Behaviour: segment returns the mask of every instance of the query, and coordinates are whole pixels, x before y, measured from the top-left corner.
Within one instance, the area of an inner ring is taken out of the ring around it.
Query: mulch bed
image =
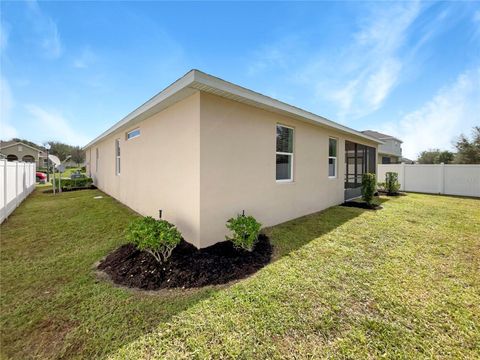
[[[272,246],[268,238],[261,234],[253,251],[249,252],[242,249],[236,249],[230,241],[221,242],[209,247],[198,250],[192,245],[183,240],[174,250],[171,256],[165,264],[159,264],[150,253],[140,251],[132,244],[123,245],[110,254],[98,265],[98,269],[106,273],[114,283],[133,288],[138,288],[146,290],[157,290],[167,288],[194,288],[209,285],[217,285],[244,278],[254,273],[269,263],[272,257]]]
[[[369,205],[365,202],[349,201],[343,203],[339,206],[352,207],[370,210],[379,210],[384,208],[380,205],[376,205],[376,204]]]
[[[62,188],[62,192],[69,192],[74,191],[87,190],[96,189],[96,185],[92,185],[88,187],[66,188]],[[45,193],[49,194],[53,193],[53,189],[48,189],[43,191],[43,193]],[[57,194],[59,192],[57,188],[56,191]]]

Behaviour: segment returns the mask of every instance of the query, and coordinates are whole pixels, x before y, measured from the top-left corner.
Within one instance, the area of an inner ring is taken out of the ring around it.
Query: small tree
[[[374,194],[376,189],[376,178],[375,174],[371,173],[365,173],[362,177],[362,187],[361,191],[363,200],[369,205],[372,205],[373,203]]]
[[[387,172],[386,175],[386,182],[385,180],[386,190],[388,195],[393,195],[398,194],[399,188],[400,190],[400,185],[398,181],[398,173],[394,172]]]
[[[232,233],[232,237],[226,237],[226,239],[232,241],[235,247],[244,249],[248,251],[252,251],[260,233],[261,225],[253,216],[237,215],[237,218],[232,218],[228,220],[226,226]]]
[[[455,154],[447,150],[442,151],[438,149],[429,149],[431,150],[421,152],[417,159],[420,164],[438,164],[443,163],[448,164],[453,162]]]
[[[455,144],[457,151],[456,157],[455,159],[457,163],[464,164],[480,164],[480,126],[475,126],[472,131],[472,136],[471,140],[462,134],[458,139]]]
[[[180,233],[174,225],[164,220],[156,220],[151,217],[144,217],[133,220],[130,224],[127,230],[127,240],[135,245],[138,249],[149,253],[160,263],[165,262],[171,255],[173,250],[180,242],[182,238]]]
[[[85,159],[85,153],[80,146],[76,146],[71,148],[71,159],[78,167],[79,165],[79,164],[83,163]]]

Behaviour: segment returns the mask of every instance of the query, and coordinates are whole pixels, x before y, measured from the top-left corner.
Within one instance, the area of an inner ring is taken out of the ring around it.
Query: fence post
[[[440,177],[440,192],[441,194],[445,194],[445,164],[443,161],[440,165],[441,174]]]
[[[405,178],[406,180],[405,171],[406,171],[405,162],[402,162],[401,165],[402,172],[401,187],[403,191],[407,191],[406,189]]]
[[[4,195],[3,200],[3,214],[2,219],[5,220],[7,216],[7,194],[8,196],[7,189],[7,182],[8,172],[7,165],[8,167],[8,162],[6,159],[1,161],[5,162],[4,163],[4,175],[3,173],[4,181],[4,187],[3,191]]]
[[[15,208],[18,207],[18,162],[19,161],[15,162]]]

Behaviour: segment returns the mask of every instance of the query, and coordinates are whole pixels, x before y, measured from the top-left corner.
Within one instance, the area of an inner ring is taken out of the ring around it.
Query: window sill
[[[290,184],[294,183],[294,180],[292,179],[290,180],[276,180],[276,183],[281,184]]]
[[[335,176],[328,176],[328,179],[333,179],[331,180],[336,179],[339,177]]]

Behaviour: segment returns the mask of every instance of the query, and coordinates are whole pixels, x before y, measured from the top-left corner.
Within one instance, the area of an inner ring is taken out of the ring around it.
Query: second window
[[[329,178],[336,178],[337,174],[337,139],[331,138],[329,138],[329,146],[328,167],[328,174]]]
[[[293,181],[293,151],[294,129],[289,127],[278,125],[276,127],[276,181]]]

